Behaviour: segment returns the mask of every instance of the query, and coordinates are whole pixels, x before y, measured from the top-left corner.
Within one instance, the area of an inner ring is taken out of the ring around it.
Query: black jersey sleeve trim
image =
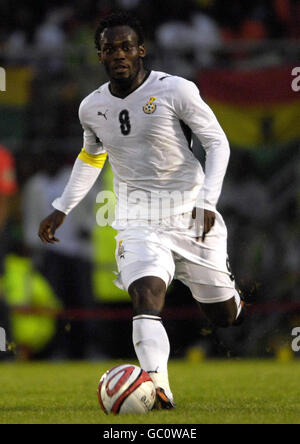
[[[179,120],[180,125],[184,135],[187,141],[189,149],[191,150],[192,148],[192,131],[188,125],[186,124],[181,120]]]

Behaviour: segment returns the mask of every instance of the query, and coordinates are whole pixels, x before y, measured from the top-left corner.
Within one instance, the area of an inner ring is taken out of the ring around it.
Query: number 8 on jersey
[[[122,134],[126,136],[130,134],[131,128],[129,114],[128,110],[124,110],[120,112],[119,116],[119,120],[121,124],[120,127]]]

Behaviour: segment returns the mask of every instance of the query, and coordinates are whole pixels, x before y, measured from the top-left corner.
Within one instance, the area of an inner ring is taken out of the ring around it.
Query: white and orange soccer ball
[[[116,414],[134,413],[135,414],[146,413],[151,410],[154,404],[156,396],[155,388],[152,380],[148,373],[135,365],[127,364],[116,366],[109,370],[101,377],[98,388],[98,398],[101,409],[107,414],[111,413]]]

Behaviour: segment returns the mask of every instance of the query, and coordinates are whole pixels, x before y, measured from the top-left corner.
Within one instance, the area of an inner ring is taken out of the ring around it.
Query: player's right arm
[[[209,233],[215,222],[217,202],[221,193],[224,177],[226,172],[230,154],[230,150],[229,143],[225,134],[212,110],[203,100],[198,89],[194,83],[178,77],[176,92],[174,99],[174,105],[177,115],[192,131],[200,141],[206,153],[205,170],[205,179],[197,199],[195,208],[192,213],[192,217],[196,220],[197,225],[201,225],[202,219],[202,214],[204,215],[202,241],[204,242],[206,234]]]
[[[82,126],[84,130],[84,147],[81,151],[74,164],[70,178],[61,196],[54,200],[52,206],[56,209],[41,222],[39,229],[39,236],[43,243],[55,243],[59,241],[55,236],[55,232],[63,223],[66,217],[80,202],[94,185],[104,165],[107,155],[102,144],[97,138],[95,134],[85,121],[84,105],[80,105],[79,115]]]

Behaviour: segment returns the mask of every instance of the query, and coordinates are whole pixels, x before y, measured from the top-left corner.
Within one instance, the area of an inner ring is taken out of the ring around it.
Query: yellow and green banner
[[[222,69],[204,70],[198,75],[198,85],[203,99],[208,103],[215,113],[231,144],[242,149],[248,150],[263,147],[273,147],[284,146],[293,142],[300,140],[300,127],[299,123],[300,109],[300,93],[292,90],[292,85],[293,78],[291,74],[293,67],[275,67],[263,69],[243,71],[239,70]]]

